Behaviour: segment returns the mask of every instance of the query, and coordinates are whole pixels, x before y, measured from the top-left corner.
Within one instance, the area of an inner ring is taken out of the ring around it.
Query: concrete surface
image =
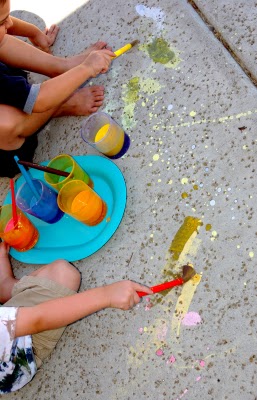
[[[256,234],[257,190],[255,181],[256,163],[256,147],[257,91],[255,86],[187,1],[164,1],[139,3],[133,0],[124,5],[118,1],[97,0],[88,2],[68,15],[60,24],[61,30],[53,50],[56,54],[67,55],[81,51],[88,45],[98,39],[106,39],[115,49],[134,39],[140,39],[140,45],[113,62],[112,70],[92,81],[106,85],[105,110],[124,126],[132,141],[129,153],[115,162],[126,178],[128,194],[127,207],[121,225],[108,243],[94,255],[75,263],[82,273],[82,290],[126,278],[154,286],[179,270],[184,263],[191,262],[199,274],[197,281],[142,302],[133,311],[105,310],[69,326],[52,355],[30,384],[17,393],[6,396],[10,399],[163,400],[229,399],[252,400],[256,399],[256,268]],[[39,162],[63,152],[73,155],[94,153],[81,140],[79,130],[83,118],[63,118],[49,123],[41,135],[35,161]],[[15,273],[19,276],[35,269],[37,265],[22,265],[13,259]],[[156,43],[168,59],[174,53],[169,63],[158,55],[154,62]],[[238,9],[230,1],[231,13],[227,16],[229,25]],[[1,179],[1,200],[7,192],[8,181]],[[191,223],[201,220],[198,231],[185,217],[191,217]],[[56,0],[61,9],[64,1]],[[173,241],[173,250],[166,254]],[[240,53],[244,62],[246,53]]]
[[[257,43],[255,42],[256,36],[256,32],[257,4],[255,0],[239,1],[215,0],[214,1],[192,0],[192,5],[195,5],[206,20],[215,30],[217,35],[224,43],[232,53],[236,56],[238,61],[255,80],[257,79],[256,57]]]

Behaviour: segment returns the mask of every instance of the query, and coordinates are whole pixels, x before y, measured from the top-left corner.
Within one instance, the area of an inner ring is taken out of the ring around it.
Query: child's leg
[[[35,271],[30,274],[29,276],[41,277],[46,278],[55,282],[60,285],[75,291],[79,289],[81,278],[80,272],[68,262],[64,260],[57,260],[47,265],[42,267]]]
[[[12,306],[16,307],[23,306],[27,307],[36,305],[53,299],[72,295],[76,293],[80,284],[80,275],[79,271],[65,260],[59,260],[41,268],[29,275],[22,278],[13,288],[13,297],[3,306]],[[33,350],[36,360],[37,366],[40,367],[44,359],[50,355],[64,331],[66,327],[42,332],[32,335]]]
[[[1,244],[0,242],[0,303],[4,303],[10,299],[11,297],[12,290],[14,286],[18,281],[19,280],[14,277],[8,254],[9,249],[6,243],[2,242]]]
[[[97,111],[99,107],[103,104],[104,94],[104,88],[101,86],[94,86],[90,87],[86,87],[78,90],[65,102],[58,108],[52,109],[42,113],[33,113],[30,115],[23,112],[13,107],[5,105],[0,105],[0,148],[3,150],[14,150],[21,147],[24,142],[26,137],[30,136],[42,127],[51,117],[72,116],[86,116]]]

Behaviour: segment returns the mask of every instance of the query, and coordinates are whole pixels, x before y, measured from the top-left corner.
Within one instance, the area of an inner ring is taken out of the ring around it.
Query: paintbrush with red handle
[[[182,277],[180,277],[172,281],[162,283],[162,284],[157,285],[150,288],[153,292],[154,293],[158,293],[158,292],[173,288],[173,287],[181,285],[190,280],[196,273],[193,267],[189,265],[184,265],[183,268],[183,272]],[[144,292],[137,292],[140,298],[141,297],[148,295],[150,295]]]

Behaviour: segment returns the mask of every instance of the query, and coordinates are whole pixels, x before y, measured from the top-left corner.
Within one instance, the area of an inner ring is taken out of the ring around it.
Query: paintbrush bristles
[[[130,43],[132,47],[139,43],[139,40],[135,40]]]
[[[184,265],[183,268],[183,273],[182,278],[184,282],[186,282],[190,280],[196,273],[194,269],[191,265]]]

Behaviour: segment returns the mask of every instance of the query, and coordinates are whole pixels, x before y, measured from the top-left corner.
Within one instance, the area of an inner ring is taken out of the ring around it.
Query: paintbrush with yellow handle
[[[132,48],[133,47],[140,42],[138,41],[140,40],[135,40],[130,43],[115,51],[114,52],[114,53],[116,56],[117,57],[121,55]]]

